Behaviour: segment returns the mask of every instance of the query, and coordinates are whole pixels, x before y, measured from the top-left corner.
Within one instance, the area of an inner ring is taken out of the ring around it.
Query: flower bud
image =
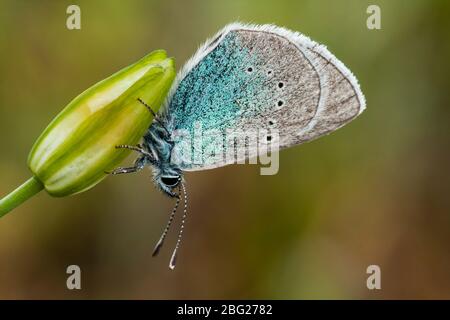
[[[146,102],[156,114],[170,87],[175,75],[173,58],[167,58],[165,51],[154,51],[134,64],[121,70],[108,78],[96,84],[82,93],[69,103],[44,131],[33,146],[28,158],[28,165],[34,175],[44,186],[48,193],[54,196],[66,196],[84,191],[94,186],[106,176],[105,172],[114,169],[129,154],[130,150],[124,149],[115,149],[117,145],[136,145],[150,125],[153,119],[151,112],[137,100],[139,98]]]

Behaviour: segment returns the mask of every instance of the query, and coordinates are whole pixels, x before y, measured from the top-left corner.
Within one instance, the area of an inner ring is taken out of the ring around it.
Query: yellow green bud
[[[124,149],[115,149],[116,145],[132,145],[137,144],[154,119],[151,112],[137,100],[139,98],[146,102],[156,114],[165,97],[175,76],[174,62],[172,58],[167,58],[166,53],[162,50],[151,53],[134,64],[123,69],[106,79],[94,85],[79,95],[62,110],[43,132],[34,145],[28,157],[28,165],[34,175],[23,187],[35,190],[40,183],[51,196],[65,196],[81,192],[93,187],[106,176],[105,172],[114,168],[129,154],[130,150]],[[6,197],[0,201],[0,216],[13,208],[2,207],[5,201],[11,200]],[[15,192],[19,192],[20,187]]]

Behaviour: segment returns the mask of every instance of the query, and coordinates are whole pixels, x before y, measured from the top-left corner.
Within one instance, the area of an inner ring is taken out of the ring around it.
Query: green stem
[[[12,192],[5,197],[0,200],[0,217],[4,216],[4,215],[24,202],[42,190],[45,186],[34,176],[28,180]]]

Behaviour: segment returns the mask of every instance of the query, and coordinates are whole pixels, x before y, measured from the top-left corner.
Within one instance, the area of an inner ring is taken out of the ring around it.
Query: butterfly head
[[[166,194],[171,197],[179,197],[179,193],[175,192],[175,191],[179,186],[183,178],[181,170],[177,168],[169,167],[171,168],[165,168],[157,171],[154,176],[154,181],[158,188]]]

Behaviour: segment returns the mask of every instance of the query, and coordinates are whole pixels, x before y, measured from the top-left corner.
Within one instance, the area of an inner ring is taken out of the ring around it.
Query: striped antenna
[[[173,220],[176,212],[178,208],[180,200],[180,197],[177,197],[176,203],[173,209],[166,226],[159,240],[156,245],[152,254],[152,256],[156,256],[159,252],[163,244],[167,234],[169,230]],[[179,191],[180,193],[180,189],[179,187]]]
[[[181,180],[181,185],[184,197],[184,210],[181,222],[181,226],[178,234],[178,238],[170,260],[169,268],[172,270],[175,268],[178,250],[181,243],[185,223],[187,215],[188,197],[184,183]]]

